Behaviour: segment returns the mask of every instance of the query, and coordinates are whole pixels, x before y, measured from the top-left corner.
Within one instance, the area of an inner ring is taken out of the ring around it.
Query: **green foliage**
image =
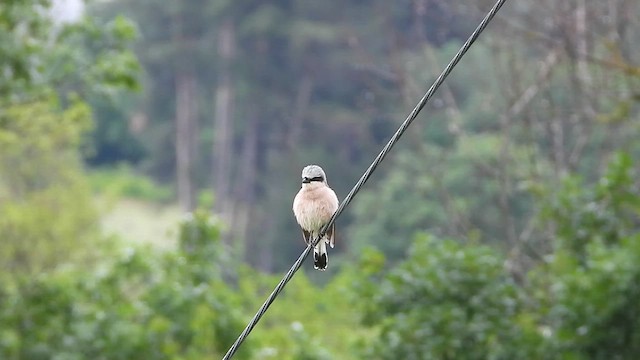
[[[97,24],[92,18],[86,18],[79,22],[68,24],[54,24],[47,13],[51,3],[45,0],[28,0],[26,1],[8,1],[0,4],[0,56],[0,101],[18,101],[41,96],[48,93],[53,89],[64,98],[73,93],[78,93],[85,97],[92,94],[107,95],[124,88],[131,89],[136,88],[139,68],[137,60],[127,48],[136,34],[135,27],[123,17],[118,17],[105,24]]]
[[[42,15],[43,10],[49,6],[49,0],[26,0],[24,1],[3,1],[0,6],[0,99],[11,97],[15,98],[18,93],[27,89],[41,71],[45,64],[40,56],[48,38],[51,25],[50,20]]]
[[[144,95],[117,104],[117,109],[97,108],[96,156],[90,158],[92,165],[127,161],[164,182],[175,178],[175,147],[169,146],[175,138],[176,79],[184,77],[194,84],[194,93],[187,102],[196,133],[192,175],[195,193],[212,185],[210,164],[223,155],[229,168],[215,173],[227,174],[234,190],[216,196],[253,211],[229,227],[233,237],[249,245],[259,235],[267,259],[259,264],[271,271],[285,269],[292,247],[286,246],[295,223],[288,211],[269,211],[286,208],[293,186],[265,186],[295,179],[304,163],[321,163],[330,175],[332,186],[343,197],[399,123],[461,45],[488,4],[465,0],[444,6],[442,2],[345,1],[336,13],[334,4],[297,1],[197,1],[178,3],[115,0],[90,3],[87,11],[105,25],[121,13],[133,18],[141,34],[135,47],[144,69]],[[441,87],[396,149],[370,180],[371,196],[363,192],[341,220],[343,232],[354,243],[352,255],[371,242],[383,250],[391,262],[400,260],[415,231],[428,231],[443,237],[495,243],[504,248],[516,246],[520,237],[540,243],[542,235],[531,231],[538,209],[531,198],[530,189],[557,186],[556,180],[574,171],[593,180],[599,164],[619,147],[637,149],[638,121],[636,64],[639,34],[615,23],[623,18],[610,15],[596,0],[583,2],[592,37],[572,32],[562,44],[549,44],[549,34],[562,33],[579,18],[561,9],[557,1],[541,7],[527,4],[501,9],[519,25],[507,32],[487,30]],[[216,135],[214,101],[221,79],[229,79],[232,126],[224,134],[233,151],[211,152]],[[228,65],[217,47],[223,24],[233,28],[234,59]],[[639,5],[625,5],[610,7],[636,13]],[[589,53],[577,57],[582,39]],[[531,28],[544,29],[543,33],[524,31]],[[246,261],[258,264],[250,253]],[[132,137],[129,126],[138,129]]]
[[[430,237],[418,237],[405,260],[388,273],[380,272],[369,279],[369,285],[358,288],[362,298],[372,298],[372,302],[365,308],[365,323],[379,331],[379,335],[367,341],[366,358],[412,359],[449,358],[476,359],[546,358],[559,359],[633,359],[638,352],[640,315],[637,299],[640,294],[640,240],[637,223],[638,207],[638,188],[632,161],[628,155],[621,153],[613,158],[601,179],[594,186],[585,186],[579,178],[572,178],[556,191],[544,192],[545,206],[540,221],[556,230],[555,250],[549,257],[550,261],[534,267],[523,284],[516,285],[504,266],[506,260],[489,247],[472,245],[463,246],[451,241],[438,241]]]
[[[125,248],[115,259],[100,263],[92,270],[71,269],[24,279],[0,293],[0,357],[4,359],[32,358],[107,359],[151,358],[158,359],[220,359],[280,277],[259,274],[254,269],[242,268],[238,273],[220,241],[220,225],[205,212],[198,211],[180,223],[178,251],[161,253],[149,248]],[[303,272],[299,273],[235,356],[239,359],[306,359],[313,360],[355,357],[363,331],[358,330],[360,299],[355,297],[351,287],[360,276],[356,268],[349,268],[324,286],[314,285]],[[231,277],[239,279],[236,286],[229,286]]]
[[[557,238],[556,249],[548,266],[542,266],[532,274],[540,307],[541,322],[549,334],[548,351],[558,354],[561,358],[580,359],[634,359],[640,350],[640,333],[637,328],[640,323],[640,307],[637,300],[640,295],[640,236],[637,220],[640,210],[639,206],[640,194],[633,163],[628,154],[619,153],[610,162],[606,172],[595,185],[587,186],[578,178],[569,178],[558,192],[550,193],[547,209],[546,219],[554,225]]]
[[[124,160],[136,165],[93,172],[89,182],[98,193],[167,202],[173,193],[136,174],[151,169],[163,182],[172,177],[176,76],[184,70],[195,83],[191,112],[199,127],[193,145],[202,156],[194,160],[195,183],[210,184],[211,143],[216,135],[210,125],[216,88],[224,74],[232,79],[233,125],[229,130],[231,203],[251,210],[228,224],[246,223],[247,251],[273,270],[286,266],[301,250],[291,243],[295,223],[289,211],[301,163],[322,162],[337,193],[344,195],[406,112],[467,35],[479,8],[475,1],[443,7],[442,2],[346,1],[337,13],[333,3],[292,1],[103,1],[90,4],[90,17],[73,24],[54,24],[47,16],[49,0],[0,0],[0,267],[0,359],[220,358],[280,278],[238,265],[219,240],[222,226],[202,211],[190,215],[180,224],[177,249],[159,253],[150,248],[124,249],[114,258],[104,257],[92,268],[84,255],[96,246],[96,216],[79,160],[81,147],[90,164],[117,164]],[[287,359],[377,358],[386,359],[471,358],[634,359],[640,351],[640,286],[639,189],[632,160],[638,149],[637,65],[639,33],[619,21],[616,11],[637,12],[638,4],[621,1],[605,7],[593,0],[585,2],[590,37],[564,31],[579,17],[551,1],[544,6],[521,5],[504,9],[514,21],[506,32],[487,31],[425,109],[428,120],[419,120],[356,201],[339,225],[351,252],[329,274],[297,274],[240,350],[239,358]],[[236,57],[225,67],[214,49],[223,22],[234,24]],[[519,250],[523,240],[542,247],[538,263],[503,255],[501,250]],[[119,92],[138,88],[138,59],[128,50],[134,39],[145,71],[145,94],[135,98]],[[565,35],[567,41],[551,45],[526,27]],[[632,153],[615,155],[605,175],[594,182],[601,163],[620,147]],[[504,265],[520,265],[517,285]],[[97,122],[88,145],[82,135],[92,128],[90,112]],[[200,201],[209,206],[216,195],[204,190]],[[469,245],[418,234],[425,231]],[[126,13],[136,19],[137,26],[115,13]],[[585,39],[589,55],[576,48]]]
[[[89,181],[95,193],[102,194],[110,197],[119,198],[123,197],[163,203],[173,199],[173,192],[169,187],[157,184],[147,177],[136,173],[131,167],[121,163],[118,167],[110,168],[104,167],[93,170],[89,173]]]
[[[51,0],[27,0],[22,1],[3,1],[0,5],[0,107],[6,107],[16,103],[37,101],[41,99],[56,96],[64,107],[79,98],[94,103],[98,121],[97,144],[92,144],[98,153],[103,154],[103,148],[112,145],[114,132],[122,136],[123,155],[133,159],[140,151],[131,137],[127,138],[126,116],[114,117],[113,113],[119,113],[114,102],[122,92],[140,89],[138,79],[140,68],[137,59],[129,48],[138,33],[130,21],[120,15],[99,24],[95,18],[86,17],[72,23],[54,23],[50,15]]]
[[[42,75],[48,83],[53,85],[57,93],[64,98],[71,94],[81,94],[82,98],[92,106],[96,126],[91,138],[91,151],[83,155],[93,163],[103,163],[112,164],[125,159],[132,162],[139,160],[143,152],[143,148],[132,133],[129,111],[134,107],[131,92],[140,89],[139,79],[140,67],[137,58],[130,48],[137,37],[137,29],[130,21],[120,15],[100,23],[96,18],[86,17],[77,22],[64,25],[57,33],[54,46],[48,49],[47,59],[48,65]]]
[[[512,216],[516,225],[522,225],[522,219],[532,208],[531,195],[523,188],[501,183],[504,176],[512,177],[514,182],[523,182],[527,177],[527,153],[524,148],[515,146],[505,155],[502,150],[502,140],[494,135],[484,134],[467,136],[452,143],[450,149],[425,144],[411,151],[399,151],[389,171],[381,176],[373,190],[359,195],[359,201],[353,204],[354,220],[348,236],[356,243],[353,249],[358,250],[367,244],[374,245],[384,252],[390,260],[402,259],[414,234],[419,231],[428,231],[435,234],[474,241],[497,242],[506,238],[505,217]],[[506,205],[499,202],[500,194],[504,194]],[[507,214],[504,208],[507,204],[511,209]]]
[[[90,248],[97,237],[95,226],[97,219],[90,196],[90,190],[82,172],[78,151],[82,136],[91,126],[90,112],[87,106],[81,102],[74,102],[64,111],[53,101],[40,101],[6,107],[0,114],[0,204],[0,239],[0,265],[5,271],[2,275],[32,274],[52,269],[59,265],[70,261]]]
[[[640,212],[640,188],[636,183],[637,176],[630,155],[623,153],[619,153],[614,156],[608,167],[606,174],[593,186],[586,186],[581,178],[575,176],[566,179],[561,187],[554,191],[550,191],[543,207],[543,213],[544,220],[553,225],[558,241],[557,245],[570,251],[579,256],[585,251],[585,247],[592,241],[602,242],[606,244],[617,244],[624,238],[638,231],[637,219]]]
[[[85,161],[93,167],[100,166],[108,167],[116,166],[125,161],[130,165],[138,164],[146,154],[138,134],[145,129],[145,119],[139,116],[128,114],[134,106],[137,97],[133,97],[129,94],[122,94],[118,96],[107,97],[99,96],[92,96],[89,102],[92,108],[96,125],[89,142],[89,150],[84,153]]]
[[[93,271],[74,270],[42,275],[19,283],[17,287],[6,289],[0,298],[0,356],[4,359],[47,359],[51,358],[74,359],[220,359],[243,325],[237,305],[238,298],[221,279],[225,262],[221,253],[217,226],[205,215],[197,214],[182,223],[180,236],[184,250],[162,255],[150,249],[128,249],[110,264],[103,264]],[[253,345],[250,338],[237,355],[238,359],[248,359]]]
[[[547,286],[540,296],[542,323],[548,334],[547,352],[558,354],[558,358],[577,359],[634,359],[640,351],[640,304],[637,300],[640,296],[640,238],[639,234],[621,239],[616,245],[607,245],[598,239],[599,233],[593,233],[590,243],[584,248],[582,255],[583,261],[579,262],[571,252],[563,250],[556,253],[543,283]]]
[[[559,230],[558,244],[546,263],[538,264],[517,284],[504,265],[512,261],[490,246],[463,244],[426,235],[416,236],[405,260],[387,268],[382,253],[368,247],[354,264],[340,268],[324,285],[314,284],[316,278],[300,271],[270,308],[237,355],[241,359],[323,359],[346,358],[388,359],[605,359],[632,359],[640,350],[639,307],[637,299],[640,294],[640,240],[634,220],[636,184],[631,160],[624,153],[614,158],[604,176],[593,186],[583,186],[565,194],[568,204],[607,199],[601,211],[615,213],[625,218],[616,223],[616,242],[602,236],[602,222],[588,222],[589,212],[577,223],[585,225],[584,247],[577,252],[563,237],[569,236]],[[0,357],[9,359],[32,358],[132,358],[185,359],[220,358],[281,277],[267,274],[236,264],[220,240],[221,224],[203,211],[196,211],[179,224],[178,249],[161,253],[149,248],[126,249],[114,259],[102,261],[93,269],[70,268],[4,283],[0,297]],[[561,211],[553,220],[557,229],[570,228],[571,218]]]
[[[415,232],[438,223],[446,221],[446,213],[435,207],[428,194],[438,195],[433,191],[436,185],[433,180],[421,173],[427,169],[422,163],[416,163],[411,160],[415,157],[405,153],[397,156],[396,170],[390,172],[376,184],[373,191],[362,193],[359,197],[359,201],[353,204],[354,224],[349,234],[349,238],[361,242],[353,245],[356,251],[366,245],[375,245],[391,259],[398,259],[404,254]]]
[[[524,307],[523,294],[503,268],[504,258],[496,253],[494,249],[484,246],[463,246],[452,241],[441,241],[425,236],[419,236],[409,252],[409,257],[385,276],[373,299],[375,306],[366,313],[365,323],[378,325],[381,335],[369,345],[366,358],[387,359],[494,359],[536,358],[536,350],[539,339],[523,311]]]
[[[353,358],[357,357],[360,343],[369,331],[359,326],[360,310],[367,302],[360,298],[353,292],[353,288],[360,279],[360,270],[354,266],[343,269],[325,285],[314,284],[304,269],[300,270],[287,286],[285,290],[271,307],[259,325],[251,334],[258,344],[257,359],[319,359]],[[253,314],[259,307],[282,276],[258,275],[253,269],[245,268],[239,273],[238,292],[245,301],[247,314]]]
[[[55,46],[51,47],[47,55],[50,63],[45,69],[45,77],[49,82],[54,84],[60,93],[72,92],[81,93],[84,97],[95,96],[111,96],[124,89],[137,89],[139,85],[137,79],[140,68],[136,58],[128,48],[137,35],[135,28],[132,23],[122,17],[117,17],[103,24],[97,23],[95,19],[85,18],[78,22],[65,25],[61,28],[57,36]]]
[[[53,24],[49,12],[51,2],[39,0],[5,1],[0,5],[0,147],[0,226],[0,265],[7,270],[2,276],[33,274],[54,269],[62,264],[83,260],[92,252],[98,235],[96,229],[98,221],[80,160],[81,147],[85,145],[85,136],[93,127],[92,112],[86,102],[90,96],[109,95],[119,90],[136,88],[137,60],[126,48],[136,33],[131,23],[120,17],[101,28],[89,19],[71,24]]]

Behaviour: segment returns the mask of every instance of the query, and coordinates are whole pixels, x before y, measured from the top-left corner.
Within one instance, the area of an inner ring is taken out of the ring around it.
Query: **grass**
[[[114,235],[126,242],[138,244],[148,243],[163,249],[168,249],[176,246],[178,224],[183,215],[177,205],[161,205],[143,200],[127,198],[109,201],[98,196],[98,204],[101,211],[101,226],[105,235]]]

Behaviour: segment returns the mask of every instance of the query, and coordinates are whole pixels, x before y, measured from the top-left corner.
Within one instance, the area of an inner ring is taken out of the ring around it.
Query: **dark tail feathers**
[[[328,263],[328,256],[327,252],[325,239],[321,239],[314,249],[314,268],[323,271],[327,269]]]

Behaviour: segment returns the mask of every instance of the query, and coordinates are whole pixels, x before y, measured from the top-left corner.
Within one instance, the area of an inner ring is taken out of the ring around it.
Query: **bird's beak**
[[[310,178],[306,177],[303,177],[302,182],[303,183],[309,183],[311,182]]]

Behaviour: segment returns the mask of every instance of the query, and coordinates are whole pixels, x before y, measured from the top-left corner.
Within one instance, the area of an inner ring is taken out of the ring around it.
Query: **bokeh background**
[[[219,359],[305,246],[290,209],[304,164],[321,164],[339,197],[343,198],[493,3],[485,0],[316,1],[146,0],[2,0],[0,8],[0,359]],[[305,263],[238,352],[237,359],[633,359],[640,354],[640,195],[638,169],[640,146],[640,3],[634,0],[512,0],[508,2],[341,217],[328,272],[318,273]]]

